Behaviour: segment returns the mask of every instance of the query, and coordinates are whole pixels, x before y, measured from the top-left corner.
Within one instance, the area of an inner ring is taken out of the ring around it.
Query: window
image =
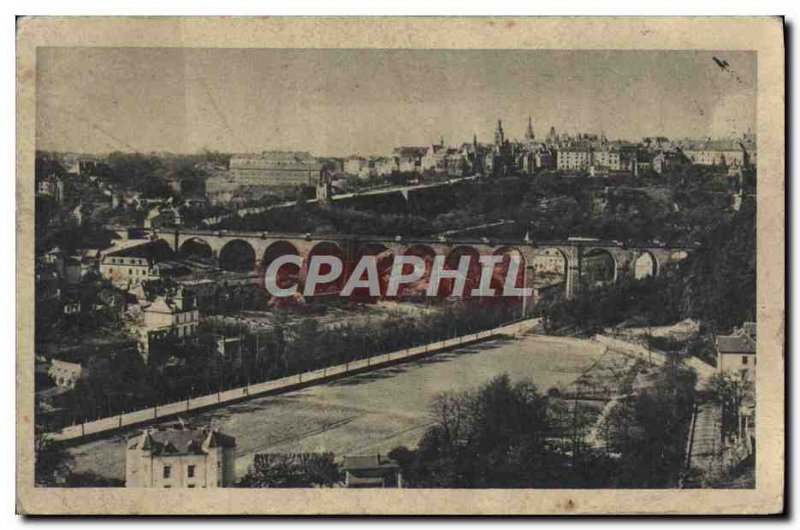
[[[742,356],[742,365],[747,365],[748,363],[748,357],[746,356]]]
[[[190,484],[189,483],[188,488],[195,488],[195,484]]]
[[[165,478],[166,479],[171,477],[171,466],[169,465],[165,465],[163,468],[163,478]]]
[[[194,478],[195,476],[195,465],[188,465],[187,470],[187,477],[190,478]]]

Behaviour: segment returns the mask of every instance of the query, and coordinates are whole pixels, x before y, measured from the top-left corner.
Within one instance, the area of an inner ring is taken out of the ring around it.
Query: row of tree
[[[323,326],[314,318],[301,318],[293,323],[286,309],[276,309],[269,328],[252,329],[238,323],[203,323],[198,334],[190,339],[168,339],[155,344],[150,349],[146,365],[136,348],[104,350],[88,358],[84,365],[85,374],[71,391],[53,399],[60,412],[48,418],[48,429],[194,397],[355,361],[368,357],[496,327],[518,316],[512,307],[467,303],[446,304],[422,316],[398,312],[390,317],[368,320],[364,322]],[[220,342],[229,338],[228,345]]]

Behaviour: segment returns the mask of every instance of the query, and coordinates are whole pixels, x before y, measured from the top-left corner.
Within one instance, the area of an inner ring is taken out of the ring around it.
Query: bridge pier
[[[532,243],[528,241],[494,241],[486,238],[462,240],[454,240],[438,238],[409,238],[339,235],[286,234],[262,232],[230,232],[222,231],[151,228],[150,239],[162,238],[177,253],[187,241],[193,240],[206,245],[210,250],[210,257],[218,262],[226,245],[238,240],[248,244],[254,253],[256,266],[262,263],[266,253],[273,245],[288,243],[305,262],[316,246],[321,243],[329,243],[338,247],[345,262],[345,275],[349,275],[362,247],[380,247],[397,255],[404,254],[412,247],[417,246],[429,249],[435,254],[448,255],[459,247],[469,247],[478,255],[488,255],[498,252],[517,251],[521,253],[525,262],[526,287],[532,286],[537,273],[533,263],[536,257],[546,252],[548,257],[555,256],[551,249],[557,250],[564,260],[564,298],[573,299],[581,293],[592,268],[587,261],[601,251],[606,251],[614,262],[614,283],[624,277],[636,276],[637,259],[645,253],[652,257],[653,266],[651,274],[657,276],[687,256],[691,248],[675,248],[648,244],[624,246],[617,241],[575,240]],[[119,231],[124,227],[112,227]]]

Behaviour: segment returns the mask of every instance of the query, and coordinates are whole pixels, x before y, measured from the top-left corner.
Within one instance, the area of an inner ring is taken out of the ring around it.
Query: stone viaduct
[[[597,280],[588,273],[599,260],[607,265],[604,282],[614,282],[625,276],[656,276],[687,256],[691,248],[658,246],[652,243],[633,244],[584,238],[571,238],[565,241],[552,241],[498,240],[483,238],[461,239],[447,239],[439,237],[398,237],[349,235],[331,235],[177,229],[150,229],[149,239],[163,239],[178,253],[194,255],[213,260],[224,270],[247,271],[263,270],[275,258],[284,254],[297,254],[307,264],[311,255],[320,254],[339,256],[346,264],[354,264],[363,255],[410,254],[422,256],[448,255],[446,263],[458,263],[459,256],[504,255],[516,253],[522,257],[524,283],[528,286],[534,285],[537,275],[535,264],[537,256],[562,257],[565,294],[566,298],[572,298],[588,283]],[[125,239],[129,232],[125,227],[110,227]]]

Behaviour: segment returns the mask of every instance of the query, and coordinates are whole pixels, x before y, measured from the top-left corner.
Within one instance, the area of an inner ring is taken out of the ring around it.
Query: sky
[[[400,145],[431,145],[442,137],[449,146],[471,141],[474,132],[482,142],[491,142],[497,120],[502,119],[506,137],[522,139],[530,115],[536,136],[543,137],[553,125],[559,133],[605,133],[609,138],[638,139],[646,136],[697,137],[741,135],[756,124],[756,53],[725,51],[392,50],[130,48],[39,48],[37,54],[37,149],[101,154],[110,151],[166,152],[195,152],[205,149],[237,153],[270,150],[303,150],[319,156],[381,155]],[[714,56],[728,63],[723,67],[714,62]]]

